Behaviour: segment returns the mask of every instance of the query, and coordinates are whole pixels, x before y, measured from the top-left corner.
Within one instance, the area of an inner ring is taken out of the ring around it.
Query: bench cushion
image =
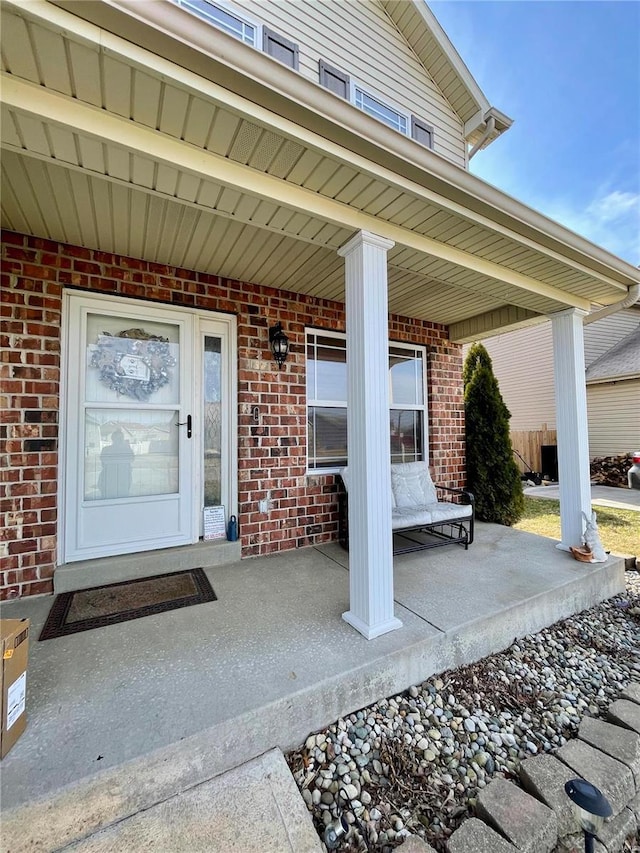
[[[434,486],[427,464],[423,462],[397,463],[391,465],[391,527],[394,534],[412,531],[420,531],[431,535],[424,539],[420,537],[398,535],[393,537],[393,554],[402,554],[448,544],[461,544],[466,550],[473,541],[474,525],[473,495],[460,489],[447,489]],[[348,550],[349,544],[348,506],[347,496],[339,494],[339,540],[341,545]],[[438,487],[468,502],[458,503],[453,500],[438,500]],[[349,471],[347,466],[340,471],[345,492],[349,492]]]
[[[435,502],[423,506],[405,507],[395,507],[392,512],[392,530],[398,530],[435,524],[462,518],[470,518],[472,514],[472,507],[468,505],[455,504],[447,502]]]
[[[413,462],[409,463],[399,463],[391,465],[391,482],[394,501],[397,508],[411,507],[415,508],[437,503],[437,494],[427,465],[422,462]]]

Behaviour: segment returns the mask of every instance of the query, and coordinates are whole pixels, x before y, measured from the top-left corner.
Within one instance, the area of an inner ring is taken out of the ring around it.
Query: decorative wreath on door
[[[171,369],[176,365],[176,359],[171,353],[171,347],[168,339],[148,333],[140,328],[132,328],[121,331],[116,336],[106,331],[99,335],[90,362],[91,367],[98,368],[100,381],[115,392],[143,402],[147,400],[155,392],[171,381]]]

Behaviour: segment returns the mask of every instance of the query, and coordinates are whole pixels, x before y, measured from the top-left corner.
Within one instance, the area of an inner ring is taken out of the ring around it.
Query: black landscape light
[[[269,340],[272,353],[280,369],[288,356],[289,348],[289,340],[287,336],[283,331],[281,323],[278,321],[275,325],[269,328]]]
[[[585,835],[585,853],[594,853],[594,841],[597,834],[601,829],[606,818],[612,815],[611,805],[599,789],[592,784],[583,779],[572,779],[565,784],[565,791],[573,803],[575,816]]]

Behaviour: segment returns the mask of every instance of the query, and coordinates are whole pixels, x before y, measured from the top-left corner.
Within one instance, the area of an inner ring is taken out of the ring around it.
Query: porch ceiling
[[[428,176],[420,183],[306,130],[214,84],[57,9],[50,16],[48,3],[22,7],[3,3],[2,225],[8,228],[68,242],[341,301],[344,289],[343,263],[335,251],[361,227],[396,241],[389,257],[390,311],[451,326],[452,337],[469,337],[572,306],[588,308],[591,303],[607,304],[621,298],[631,280],[615,269],[551,249],[479,213],[475,206],[430,190]],[[365,132],[373,120],[361,114]]]

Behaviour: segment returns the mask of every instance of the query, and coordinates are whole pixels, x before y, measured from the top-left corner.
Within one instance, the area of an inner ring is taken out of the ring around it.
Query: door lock
[[[189,414],[186,421],[177,423],[178,426],[187,425],[187,437],[189,440],[192,436],[192,416]]]

